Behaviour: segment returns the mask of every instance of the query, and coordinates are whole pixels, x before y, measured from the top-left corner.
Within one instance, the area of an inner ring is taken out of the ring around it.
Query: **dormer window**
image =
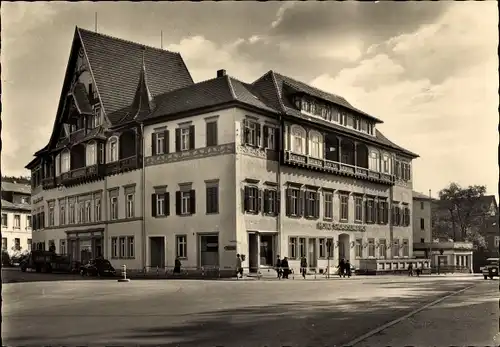
[[[95,107],[94,105],[94,109],[93,120],[94,118],[93,128],[97,127],[97,126],[101,125],[101,107],[100,105],[96,105]]]

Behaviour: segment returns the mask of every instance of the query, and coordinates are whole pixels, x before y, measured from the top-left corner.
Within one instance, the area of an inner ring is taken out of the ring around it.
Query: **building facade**
[[[31,250],[32,244],[32,221],[30,200],[31,194],[29,182],[6,180],[2,179],[1,185],[2,189],[1,195],[2,195],[1,227],[2,239],[2,251],[6,252],[11,256]]]
[[[432,234],[432,199],[429,195],[425,195],[421,193],[413,191],[413,237],[414,243],[428,243],[433,241]]]
[[[81,258],[101,254],[117,265],[125,264],[132,268],[170,267],[178,257],[185,267],[216,267],[233,271],[237,254],[244,254],[243,266],[251,272],[272,265],[278,255],[289,258],[291,267],[298,266],[300,257],[306,257],[311,268],[324,268],[327,262],[347,258],[356,266],[361,259],[412,259],[412,212],[413,208],[411,162],[418,156],[389,141],[377,128],[382,121],[355,108],[344,99],[271,71],[252,83],[244,83],[219,70],[214,79],[194,84],[179,55],[127,42],[128,54],[122,55],[124,41],[77,29],[73,49],[83,61],[81,70],[91,72],[79,88],[82,74],[62,94],[69,100],[60,107],[51,141],[28,166],[34,173],[34,216],[41,215],[43,229],[34,233],[37,242],[65,243],[57,249]],[[101,55],[132,61],[126,77],[128,97],[118,102],[123,84],[109,85],[101,64],[94,70],[93,63]],[[108,48],[87,43],[107,39]],[[74,80],[70,58],[66,80]]]

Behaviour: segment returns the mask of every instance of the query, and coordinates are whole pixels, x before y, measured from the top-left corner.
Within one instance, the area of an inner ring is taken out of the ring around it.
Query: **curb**
[[[462,293],[478,285],[477,283],[446,295],[429,303],[402,316],[379,327],[372,330],[354,339],[342,345],[346,346],[353,346],[380,332],[389,328],[410,317],[451,297]]]

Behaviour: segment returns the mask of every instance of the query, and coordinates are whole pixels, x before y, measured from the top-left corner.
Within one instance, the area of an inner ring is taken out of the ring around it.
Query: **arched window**
[[[57,154],[55,158],[55,173],[56,177],[60,176],[61,172],[61,154]]]
[[[305,155],[306,153],[306,138],[305,134],[306,134],[305,130],[302,127],[295,125],[291,127],[291,146],[292,152]]]
[[[95,165],[97,162],[96,147],[96,143],[94,142],[90,142],[86,147],[86,166],[88,166]]]
[[[376,151],[372,151],[370,152],[369,165],[369,169],[373,171],[380,171],[379,158],[379,153]]]
[[[69,150],[66,150],[61,153],[61,173],[64,173],[70,171],[70,154]]]
[[[108,162],[114,162],[118,160],[118,141],[117,137],[113,137],[108,140],[108,158],[109,158]]]
[[[321,134],[319,132],[315,131],[311,131],[310,133],[309,140],[309,155],[316,158],[323,158],[323,138]]]

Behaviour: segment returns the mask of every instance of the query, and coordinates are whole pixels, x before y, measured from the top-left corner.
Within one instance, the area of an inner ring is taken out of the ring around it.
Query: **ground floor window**
[[[185,235],[177,235],[176,238],[176,257],[179,258],[187,258],[187,236]]]
[[[380,239],[379,242],[379,257],[385,259],[386,257],[387,249],[386,240],[384,239]]]
[[[296,259],[297,257],[297,238],[293,237],[292,236],[289,240],[289,254],[288,254],[290,259]]]
[[[356,239],[355,244],[355,256],[361,258],[363,254],[363,250],[362,239]]]
[[[219,242],[218,235],[200,235],[199,241],[200,243],[200,266],[219,266]]]

